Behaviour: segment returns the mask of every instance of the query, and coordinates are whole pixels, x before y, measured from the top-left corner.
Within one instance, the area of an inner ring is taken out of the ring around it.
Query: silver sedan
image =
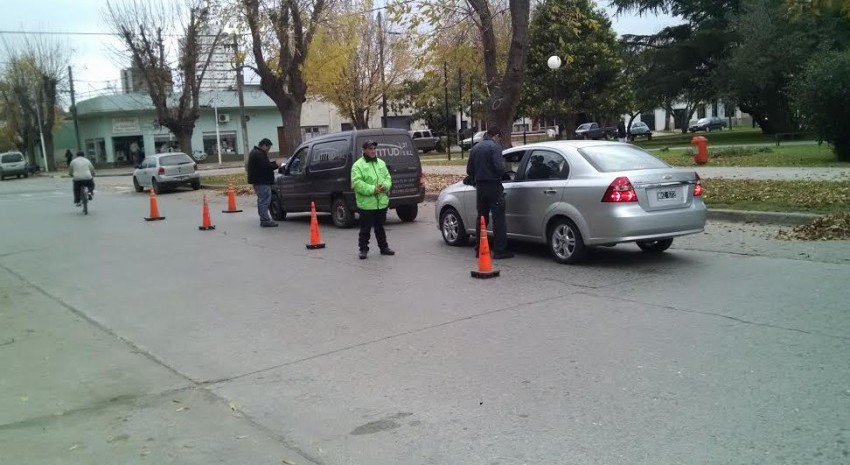
[[[602,141],[574,141],[570,140],[535,143],[511,148],[503,152],[506,174],[503,183],[506,199],[506,225],[509,239],[546,243],[553,258],[560,263],[577,263],[586,256],[588,246],[611,246],[619,243],[634,242],[645,252],[662,252],[671,246],[674,237],[703,232],[706,220],[706,208],[702,199],[702,187],[699,176],[692,170],[674,168],[634,145]],[[445,242],[453,246],[463,246],[475,231],[477,211],[475,189],[464,180],[445,188],[439,195],[436,206],[437,224]]]

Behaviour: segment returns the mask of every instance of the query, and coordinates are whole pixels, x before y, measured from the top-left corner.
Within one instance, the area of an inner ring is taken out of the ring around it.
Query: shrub
[[[793,102],[803,118],[804,124],[818,135],[819,139],[830,142],[839,161],[850,161],[850,119],[847,112],[850,105],[850,50],[824,53],[817,55],[810,60],[801,76],[794,85],[792,90]]]

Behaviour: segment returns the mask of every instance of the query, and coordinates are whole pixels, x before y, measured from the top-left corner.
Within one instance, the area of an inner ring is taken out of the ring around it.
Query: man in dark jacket
[[[253,148],[249,154],[246,167],[248,183],[253,185],[257,198],[258,213],[260,218],[260,225],[263,227],[276,227],[279,225],[271,219],[269,212],[269,208],[271,201],[271,190],[274,183],[274,171],[279,167],[277,163],[269,159],[268,153],[273,143],[269,139],[264,138]]]
[[[505,209],[505,200],[503,190],[502,181],[504,174],[504,164],[502,156],[501,137],[501,131],[496,126],[490,126],[487,130],[483,140],[477,144],[471,149],[467,167],[467,175],[471,177],[476,188],[477,211],[476,226],[476,233],[479,238],[487,232],[480,231],[480,217],[484,217],[488,223],[491,211],[493,218],[493,231],[494,235],[493,258],[498,259],[506,259],[514,257],[513,253],[507,251],[507,243]],[[476,244],[476,256],[479,251]]]

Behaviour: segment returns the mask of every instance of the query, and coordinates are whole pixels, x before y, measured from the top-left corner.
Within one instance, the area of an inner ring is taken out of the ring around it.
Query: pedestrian
[[[476,234],[479,239],[487,231],[480,231],[480,217],[485,217],[485,224],[489,224],[489,217],[492,212],[493,218],[493,231],[494,235],[493,258],[498,259],[509,259],[515,255],[507,250],[507,239],[504,190],[502,184],[504,173],[504,164],[502,156],[502,148],[500,144],[502,135],[498,127],[490,126],[487,130],[482,141],[472,147],[467,165],[467,175],[471,178],[476,190],[477,211],[478,215],[476,219]],[[478,244],[475,248],[477,257],[478,251]]]
[[[271,201],[271,192],[274,181],[274,172],[279,166],[275,161],[271,161],[267,155],[273,143],[267,138],[263,138],[258,145],[253,148],[249,154],[246,167],[247,175],[247,182],[252,185],[257,196],[257,204],[261,227],[277,227],[278,223],[274,222],[270,216],[269,209]]]
[[[626,142],[627,133],[625,125],[624,120],[621,118],[617,126],[617,135],[619,142]]]
[[[384,227],[389,201],[388,193],[392,186],[392,180],[385,162],[377,157],[377,142],[368,139],[362,145],[362,156],[353,165],[351,171],[351,184],[354,191],[359,212],[360,229],[358,238],[359,254],[359,259],[367,259],[371,230],[374,229],[375,236],[381,255],[393,256],[395,252],[389,248]]]
[[[65,153],[66,163],[69,167],[73,158],[73,155],[69,148],[67,149]]]

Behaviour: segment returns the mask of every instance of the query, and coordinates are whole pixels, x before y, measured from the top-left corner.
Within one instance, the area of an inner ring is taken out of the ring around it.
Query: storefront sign
[[[128,117],[124,118],[112,118],[112,130],[113,134],[136,134],[140,132],[139,118],[135,117]]]

